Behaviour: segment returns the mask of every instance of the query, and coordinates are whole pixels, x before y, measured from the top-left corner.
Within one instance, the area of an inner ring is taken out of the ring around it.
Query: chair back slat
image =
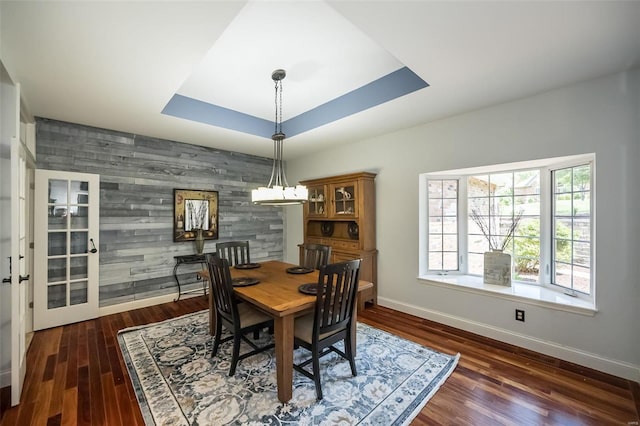
[[[234,302],[234,293],[231,275],[230,274],[228,260],[219,257],[217,254],[207,254],[207,262],[209,273],[209,277],[210,291],[215,303],[217,314],[225,320],[232,324],[236,323],[235,319],[238,318],[237,306]]]
[[[331,246],[320,244],[299,244],[300,250],[300,266],[313,269],[320,269],[320,267],[328,264],[331,256]]]
[[[318,282],[319,287],[316,302],[314,324],[314,339],[317,339],[320,335],[349,327],[351,322],[356,301],[361,259],[355,260],[331,264],[321,267]]]
[[[241,264],[251,263],[249,248],[249,241],[230,241],[232,242],[216,243],[216,251],[219,257],[227,260],[230,267]]]

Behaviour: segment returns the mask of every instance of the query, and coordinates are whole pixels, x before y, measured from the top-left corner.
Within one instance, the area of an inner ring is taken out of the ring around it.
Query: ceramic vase
[[[505,286],[511,286],[511,255],[503,252],[502,250],[493,250],[484,253],[484,272],[483,279],[484,283]]]
[[[195,243],[196,253],[198,254],[202,254],[204,250],[204,242],[205,242],[204,238],[204,234],[202,229],[198,229],[196,232]]]

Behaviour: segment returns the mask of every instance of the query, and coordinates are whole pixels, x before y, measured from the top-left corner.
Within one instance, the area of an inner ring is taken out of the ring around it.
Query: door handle
[[[29,274],[25,276],[20,275],[19,278],[19,283],[21,283],[22,282],[30,279],[30,275]]]
[[[9,283],[11,282],[11,278],[10,277],[8,278],[3,278],[2,283]]]
[[[90,250],[91,253],[96,253],[98,251],[96,247],[92,238],[91,237],[90,241],[92,248]]]

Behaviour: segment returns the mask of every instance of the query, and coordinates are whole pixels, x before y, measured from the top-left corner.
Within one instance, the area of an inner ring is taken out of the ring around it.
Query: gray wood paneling
[[[252,260],[283,259],[283,213],[281,208],[251,205],[250,196],[251,190],[266,183],[271,173],[272,159],[213,149],[171,141],[41,118],[36,119],[37,168],[43,169],[100,174],[100,307],[176,292],[176,286],[173,278],[174,256],[195,253],[193,242],[173,243],[173,188],[212,190],[219,191],[219,240],[206,240],[205,251],[214,251],[216,242],[232,240],[250,240]],[[184,265],[179,268],[180,280],[188,288],[196,288],[202,285],[194,279],[198,265]]]

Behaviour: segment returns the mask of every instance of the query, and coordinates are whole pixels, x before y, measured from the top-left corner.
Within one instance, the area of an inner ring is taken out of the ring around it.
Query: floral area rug
[[[162,322],[119,331],[118,339],[146,425],[312,425],[351,424],[408,425],[457,366],[459,355],[447,355],[361,323],[357,327],[357,376],[353,377],[348,362],[333,352],[321,358],[321,378],[324,399],[317,402],[314,383],[294,370],[293,397],[286,405],[277,400],[276,365],[273,349],[240,361],[234,376],[229,377],[232,342],[222,344],[216,357],[210,358],[213,340],[208,331],[208,313],[204,311]],[[294,354],[294,363],[309,357],[309,352],[299,347]],[[273,338],[266,331],[260,334],[259,345]],[[249,350],[249,346],[243,342],[241,353]]]

